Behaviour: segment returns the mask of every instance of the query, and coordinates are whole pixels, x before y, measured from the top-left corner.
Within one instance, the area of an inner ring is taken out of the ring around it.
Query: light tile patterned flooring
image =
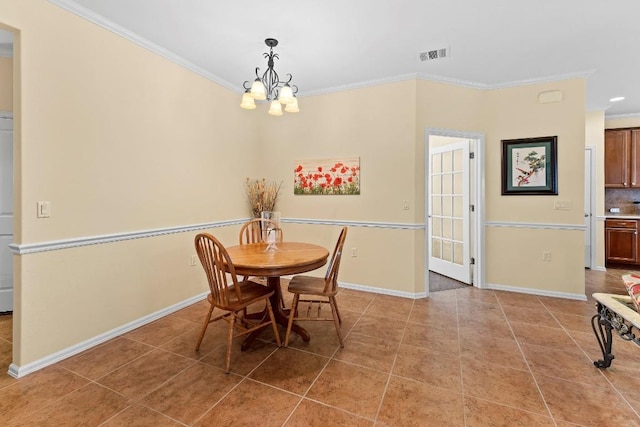
[[[223,373],[224,326],[210,327],[200,353],[192,351],[207,303],[198,303],[83,353],[17,380],[0,374],[0,424],[4,426],[192,426],[258,425],[263,426],[579,426],[640,426],[640,347],[617,338],[614,344],[615,361],[607,371],[598,370],[591,362],[601,357],[589,321],[595,311],[593,301],[582,302],[495,291],[480,291],[471,287],[434,293],[430,299],[416,300],[342,290],[338,298],[344,321],[345,348],[340,350],[331,322],[305,322],[312,338],[308,344],[296,338],[289,348],[276,348],[268,331],[245,353],[234,347],[231,375]],[[623,292],[619,271],[586,272],[587,292]],[[0,364],[5,370],[11,360],[11,317],[0,317]]]

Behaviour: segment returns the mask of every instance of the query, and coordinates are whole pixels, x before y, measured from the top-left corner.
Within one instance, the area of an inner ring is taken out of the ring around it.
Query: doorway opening
[[[594,146],[589,146],[585,148],[585,186],[584,209],[585,237],[585,268],[592,269],[596,267],[596,228],[594,212],[595,212],[595,196],[596,178],[594,172],[596,169],[596,152]]]
[[[462,283],[480,288],[484,287],[484,258],[483,254],[484,242],[484,169],[483,165],[484,139],[483,134],[443,129],[426,129],[425,134],[425,266],[426,292],[441,290],[442,286],[456,288]]]

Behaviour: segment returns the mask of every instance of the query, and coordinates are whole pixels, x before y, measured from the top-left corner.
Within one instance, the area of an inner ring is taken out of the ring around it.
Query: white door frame
[[[15,276],[13,273],[13,266],[12,263],[9,267],[11,270],[12,282],[10,288],[4,288],[0,290],[2,293],[2,300],[0,303],[0,311],[13,311],[14,307],[13,300],[14,302],[15,284]],[[13,132],[13,112],[7,111],[0,111],[0,119],[5,120],[7,119],[11,121],[11,128],[10,132],[14,133]],[[11,233],[12,237],[15,233],[15,223],[14,214],[12,211],[11,216],[12,228]],[[12,145],[15,147],[14,141],[12,139]],[[12,180],[14,188],[16,183]],[[12,164],[14,159],[11,159]],[[9,251],[10,249],[11,243],[9,246]],[[14,256],[12,254],[12,259]],[[12,195],[13,198],[13,192]],[[15,211],[15,205],[14,208]]]
[[[585,152],[590,152],[590,165],[591,173],[589,179],[585,179],[585,186],[589,186],[591,197],[589,205],[590,212],[586,212],[590,215],[588,219],[589,223],[590,233],[589,237],[591,248],[589,267],[592,270],[597,268],[597,233],[596,214],[595,216],[596,208],[596,175],[597,160],[596,162],[597,151],[595,146],[591,145],[585,147]]]
[[[425,232],[424,236],[425,268],[425,294],[429,297],[429,267],[428,238],[429,234],[428,225],[429,200],[426,196],[430,183],[429,178],[429,137],[433,135],[457,138],[466,138],[476,140],[474,152],[475,160],[475,175],[469,179],[473,179],[473,196],[470,201],[475,207],[476,220],[474,230],[474,240],[471,252],[474,254],[475,260],[473,286],[482,289],[486,287],[485,280],[485,211],[484,202],[485,198],[484,163],[485,137],[482,133],[462,131],[442,128],[425,128],[424,185],[424,216]]]

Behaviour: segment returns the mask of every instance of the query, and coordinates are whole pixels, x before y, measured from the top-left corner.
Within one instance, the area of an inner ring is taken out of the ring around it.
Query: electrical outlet
[[[190,261],[190,265],[192,266],[196,266],[197,264],[197,256],[195,255],[191,255]]]
[[[352,257],[356,257],[358,256],[357,249],[358,248],[353,247],[351,250],[351,255]]]
[[[405,210],[409,210],[409,204],[408,200],[404,200],[403,203],[403,208],[401,209]]]
[[[551,252],[549,251],[543,251],[542,256],[542,261],[545,262],[551,262]]]

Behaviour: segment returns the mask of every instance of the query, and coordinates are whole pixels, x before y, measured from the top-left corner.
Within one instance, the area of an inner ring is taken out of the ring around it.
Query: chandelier
[[[273,52],[273,47],[278,46],[278,40],[271,38],[266,38],[265,43],[270,49],[269,53],[263,53],[264,57],[268,59],[267,66],[267,70],[260,76],[260,68],[256,67],[255,73],[257,77],[249,87],[249,81],[245,81],[243,84],[245,91],[242,97],[240,107],[244,109],[256,109],[255,101],[261,101],[265,100],[270,102],[269,114],[279,116],[283,115],[282,105],[285,106],[284,111],[294,113],[299,111],[297,99],[295,95],[298,91],[297,85],[290,85],[292,78],[292,74],[287,74],[289,80],[281,81],[278,74],[274,69],[274,59],[279,59],[278,54]]]

